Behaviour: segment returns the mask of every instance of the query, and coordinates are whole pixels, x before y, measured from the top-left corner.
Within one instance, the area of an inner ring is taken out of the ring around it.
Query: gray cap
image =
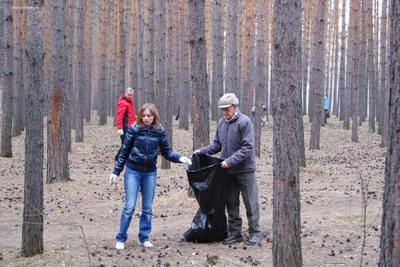
[[[239,102],[238,99],[235,94],[231,93],[225,93],[220,99],[218,103],[218,107],[221,108],[226,108],[231,106],[232,105],[238,105]]]

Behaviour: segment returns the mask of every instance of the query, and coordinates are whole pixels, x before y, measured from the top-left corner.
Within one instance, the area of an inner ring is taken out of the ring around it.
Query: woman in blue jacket
[[[160,148],[161,153],[167,160],[177,163],[179,162],[184,163],[191,164],[190,159],[173,152],[167,141],[166,133],[159,120],[159,116],[156,107],[151,103],[146,103],[140,109],[134,124],[128,130],[113,172],[110,177],[110,184],[112,184],[120,174],[126,165],[124,177],[125,205],[122,211],[120,223],[120,229],[116,236],[116,249],[124,249],[127,238],[127,233],[135,208],[139,191],[140,190],[142,197],[142,211],[140,217],[138,238],[139,244],[145,247],[152,247],[148,236],[151,231],[152,207],[156,183],[157,172],[156,168],[158,148]]]

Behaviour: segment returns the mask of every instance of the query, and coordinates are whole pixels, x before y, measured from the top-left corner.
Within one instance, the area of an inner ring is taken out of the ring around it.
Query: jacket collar
[[[142,122],[137,123],[139,124],[135,124],[136,128],[140,131],[153,131],[151,130],[155,131],[159,131],[162,130],[162,125],[160,124],[152,125],[149,127],[145,126]]]
[[[130,103],[131,105],[133,103],[133,99],[129,99],[124,96],[121,96],[121,98],[125,100],[125,101]]]

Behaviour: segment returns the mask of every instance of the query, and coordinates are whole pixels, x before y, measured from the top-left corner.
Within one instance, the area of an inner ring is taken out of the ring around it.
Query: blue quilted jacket
[[[135,125],[131,125],[126,135],[122,146],[120,155],[115,165],[113,173],[117,175],[120,175],[126,163],[127,168],[139,171],[147,172],[156,170],[158,151],[159,148],[163,157],[172,162],[179,162],[180,154],[173,152],[168,142],[165,131],[161,125],[157,126],[145,127],[143,124]]]

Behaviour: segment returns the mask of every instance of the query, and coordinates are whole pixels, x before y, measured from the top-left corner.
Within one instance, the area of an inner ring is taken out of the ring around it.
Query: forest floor
[[[150,237],[154,247],[145,249],[137,244],[138,218],[141,208],[140,199],[129,231],[130,236],[123,251],[115,251],[115,235],[118,229],[121,210],[124,202],[123,180],[121,175],[116,183],[110,187],[108,180],[114,165],[113,158],[119,146],[119,138],[110,117],[106,126],[98,126],[94,118],[91,123],[85,123],[85,143],[73,142],[72,151],[69,155],[71,182],[64,183],[44,184],[44,253],[30,258],[21,258],[24,167],[24,135],[13,138],[13,158],[0,158],[0,266],[238,266],[272,266],[272,187],[273,183],[272,166],[272,118],[262,129],[262,155],[257,160],[257,175],[259,190],[259,200],[261,212],[261,237],[259,246],[249,246],[244,243],[225,245],[219,242],[203,244],[177,242],[190,225],[198,206],[196,199],[187,197],[188,182],[183,164],[172,164],[169,170],[158,169],[158,179],[153,210],[153,229]],[[342,122],[332,117],[326,126],[321,128],[320,150],[308,150],[310,125],[305,117],[306,168],[301,168],[301,226],[303,266],[361,266],[377,266],[379,255],[379,243],[386,148],[380,147],[380,136],[374,133],[368,133],[366,122],[359,130],[359,143],[351,142],[351,131],[342,129]],[[192,131],[179,130],[174,120],[173,137],[173,149],[183,155],[190,156],[192,152]],[[247,236],[247,221],[244,207],[241,206],[244,232]],[[213,136],[215,123],[213,121],[210,136]],[[368,198],[367,204],[363,204],[363,195]]]

